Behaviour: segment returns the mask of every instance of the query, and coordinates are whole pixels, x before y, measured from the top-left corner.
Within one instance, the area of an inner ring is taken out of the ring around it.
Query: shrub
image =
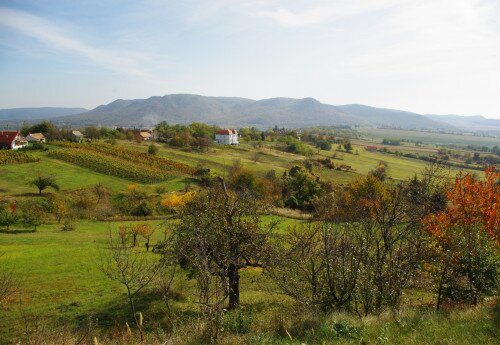
[[[63,224],[60,229],[62,231],[74,231],[75,229],[74,223],[69,220],[65,220],[63,223]]]
[[[252,323],[252,319],[251,315],[246,315],[242,309],[237,309],[239,310],[230,311],[223,315],[221,326],[221,330],[227,332],[235,334],[244,334],[249,332]]]

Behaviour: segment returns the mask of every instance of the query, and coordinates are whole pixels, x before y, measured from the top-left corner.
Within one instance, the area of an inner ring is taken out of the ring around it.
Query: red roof
[[[16,138],[19,134],[19,132],[15,131],[0,131],[0,143],[7,144],[9,144],[10,145]]]
[[[237,134],[237,131],[233,129],[221,129],[223,130],[219,130],[216,134],[221,135],[226,135]]]

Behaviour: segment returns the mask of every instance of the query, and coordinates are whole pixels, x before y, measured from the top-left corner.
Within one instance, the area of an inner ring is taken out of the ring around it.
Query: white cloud
[[[128,52],[116,51],[94,47],[80,40],[56,25],[43,18],[26,12],[0,7],[0,24],[28,36],[35,38],[44,43],[60,51],[78,55],[83,57],[109,70],[127,75],[144,77],[148,75],[147,71],[140,67],[141,60],[147,59],[146,56]]]
[[[256,11],[254,15],[270,18],[280,25],[289,28],[297,28],[323,24],[344,18],[350,17],[369,12],[389,7],[397,3],[395,0],[380,0],[376,1],[356,0],[344,1],[346,0],[333,0],[325,2],[316,2],[314,6],[299,10],[292,10],[282,6],[274,7],[276,8]]]

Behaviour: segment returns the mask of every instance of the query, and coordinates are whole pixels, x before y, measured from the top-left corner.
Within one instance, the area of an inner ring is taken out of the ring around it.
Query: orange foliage
[[[447,197],[449,201],[448,207],[443,211],[433,215],[428,216],[424,221],[429,233],[439,240],[448,243],[449,237],[448,231],[455,226],[467,226],[477,224],[481,224],[483,230],[494,240],[500,244],[500,185],[496,182],[500,177],[500,173],[496,172],[494,167],[485,169],[485,180],[480,180],[469,174],[459,174],[447,192]]]
[[[154,228],[150,227],[147,223],[143,223],[139,224],[136,224],[132,229],[133,233],[144,237],[145,238],[149,237],[150,236],[154,233]]]

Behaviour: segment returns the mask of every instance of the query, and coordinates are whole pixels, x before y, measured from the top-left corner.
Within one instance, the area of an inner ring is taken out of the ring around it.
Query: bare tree
[[[139,292],[155,280],[163,265],[162,261],[155,258],[153,256],[139,248],[131,247],[125,242],[118,238],[116,241],[110,231],[108,242],[106,247],[102,253],[99,267],[106,277],[110,279],[118,282],[124,286],[126,290],[131,312],[135,323],[140,332],[141,341],[143,341],[143,329],[142,320],[138,319],[135,304],[135,299]]]

